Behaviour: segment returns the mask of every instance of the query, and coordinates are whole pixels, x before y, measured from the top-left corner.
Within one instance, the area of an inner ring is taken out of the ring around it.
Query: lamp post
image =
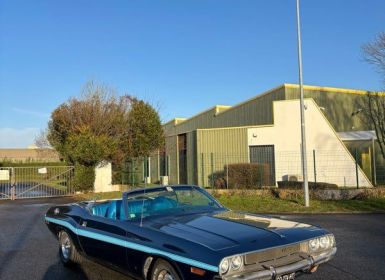
[[[301,156],[302,168],[303,182],[305,201],[305,206],[309,208],[309,192],[308,185],[307,166],[306,143],[305,123],[304,102],[303,82],[302,73],[302,60],[301,41],[300,18],[300,1],[296,0],[297,25],[297,35],[298,57],[299,77],[300,99],[300,104],[301,126]]]

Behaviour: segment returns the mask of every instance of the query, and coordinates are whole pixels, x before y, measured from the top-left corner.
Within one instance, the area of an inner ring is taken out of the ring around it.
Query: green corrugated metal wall
[[[227,108],[215,107],[194,117],[182,122],[175,127],[175,131],[172,131],[168,125],[166,130],[170,133],[180,134],[192,131],[198,129],[212,128],[233,127],[252,125],[259,125],[272,124],[273,122],[272,102],[276,100],[283,100],[285,97],[285,91],[284,87],[279,87],[234,107]]]
[[[168,136],[170,137],[166,137],[166,155],[169,156],[169,183],[172,184],[178,184],[178,176],[179,178],[178,171],[178,147],[177,136]]]
[[[197,160],[197,173],[198,184],[206,187],[212,185],[211,176],[214,172],[222,171],[226,164],[242,162],[248,162],[248,150],[247,127],[241,127],[243,128],[238,128],[197,130],[197,154],[196,152]]]
[[[367,98],[365,95],[359,94],[340,92],[327,91],[327,92],[319,90],[310,90],[305,88],[304,93],[304,98],[313,98],[316,102],[318,106],[324,108],[323,113],[336,131],[366,130],[368,130],[367,126],[362,122],[360,116],[351,117],[351,114],[361,108],[366,108],[363,104]],[[299,99],[299,89],[287,87],[285,95],[286,99]]]
[[[156,153],[150,156],[150,172],[151,182],[153,183],[157,183],[160,181],[159,156],[159,152]]]
[[[197,155],[196,146],[196,131],[192,131],[192,132],[187,133],[187,183],[190,184],[195,184],[197,183],[196,178],[197,178],[196,165],[196,153]]]
[[[273,113],[272,102],[276,100],[283,100],[285,96],[284,88],[282,87],[271,91],[265,94],[252,99],[225,111],[221,113],[214,118],[216,119],[215,126],[216,128],[225,127],[236,127],[241,126],[260,125],[273,124]]]
[[[180,123],[176,128],[176,133],[179,134],[184,133],[195,130],[197,128],[208,128],[213,127],[214,123],[214,118],[216,111],[215,107],[207,111],[200,114],[185,121]]]

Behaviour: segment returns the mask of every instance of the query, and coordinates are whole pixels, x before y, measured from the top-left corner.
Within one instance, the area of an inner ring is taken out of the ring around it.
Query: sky
[[[175,117],[189,117],[214,105],[234,105],[284,83],[298,83],[298,75],[295,0],[121,0],[110,1],[88,0],[36,0],[32,1],[0,0],[0,148],[21,148],[32,144],[37,134],[46,127],[51,113],[56,107],[70,98],[78,96],[86,82],[91,80],[109,85],[122,94],[131,94],[150,102],[159,108],[162,121],[167,121]],[[301,12],[304,84],[372,90],[381,90],[384,86],[378,73],[362,60],[361,45],[374,39],[379,32],[385,31],[385,0],[301,0]]]

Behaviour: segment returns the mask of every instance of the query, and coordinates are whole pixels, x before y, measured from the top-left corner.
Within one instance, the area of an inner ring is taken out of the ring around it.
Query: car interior
[[[149,198],[150,197],[128,200],[128,218],[134,218],[138,217],[142,215],[142,212],[146,216],[150,215],[154,213],[175,208],[177,207],[177,203],[175,200],[165,197],[159,196],[161,197]],[[122,200],[112,200],[100,203],[99,203],[91,207],[91,211],[92,215],[118,220],[123,219],[124,215],[123,216],[124,210]]]
[[[91,207],[91,212],[93,215],[112,219],[118,220],[122,219],[124,211],[122,200],[110,200],[112,201],[103,202],[95,205]]]

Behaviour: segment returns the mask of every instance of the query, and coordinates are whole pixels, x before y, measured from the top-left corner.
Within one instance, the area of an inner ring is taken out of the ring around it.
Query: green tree
[[[154,149],[153,147],[159,148],[163,146],[164,142],[163,130],[162,127],[158,112],[149,104],[141,100],[134,99],[132,101],[132,105],[128,121],[130,145],[130,149],[127,154],[131,157],[136,157],[149,156]],[[161,133],[162,137],[158,137]]]
[[[50,145],[57,150],[66,161],[76,166],[78,172],[75,171],[75,182],[78,189],[89,189],[92,185],[94,178],[94,167],[106,161],[111,161],[118,164],[130,157],[148,155],[153,151],[161,147],[164,140],[163,132],[158,112],[152,106],[146,102],[130,96],[118,96],[114,90],[106,86],[90,82],[85,87],[80,98],[72,98],[60,105],[52,112],[47,131],[47,138]]]

